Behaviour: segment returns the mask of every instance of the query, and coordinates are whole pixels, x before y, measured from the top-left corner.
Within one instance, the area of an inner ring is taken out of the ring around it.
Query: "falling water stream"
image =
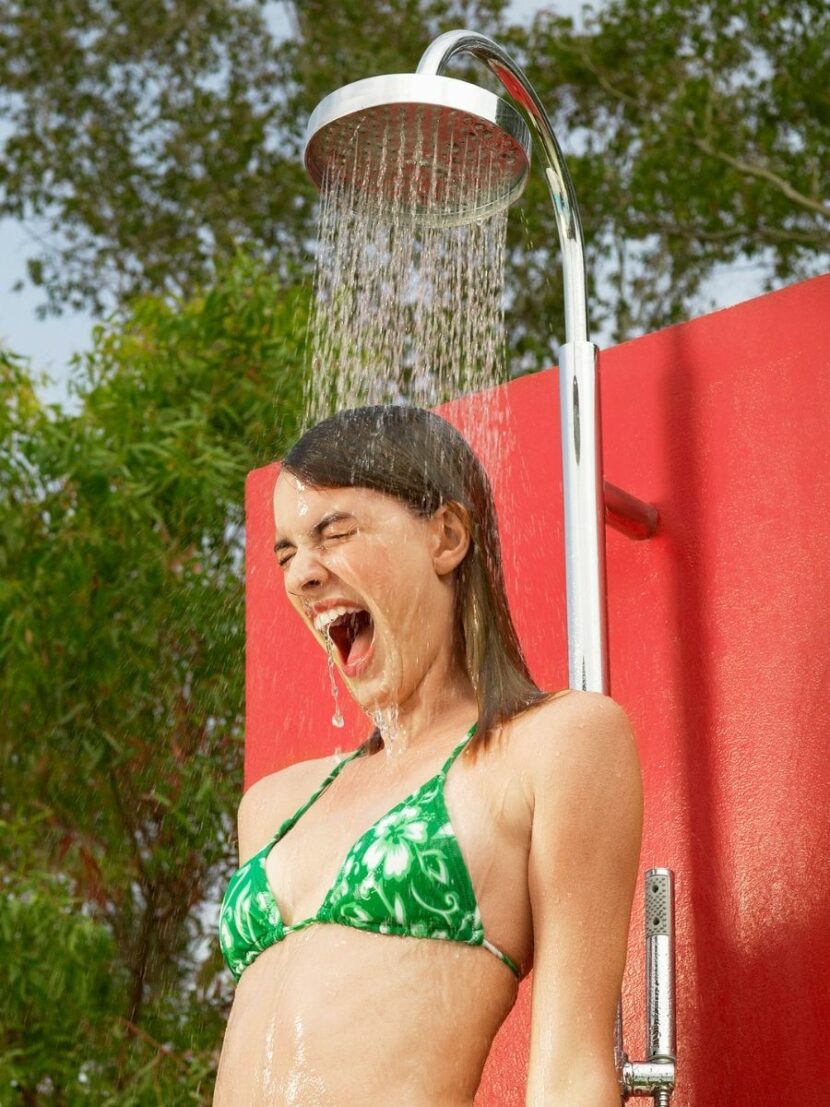
[[[446,147],[425,153],[416,147],[414,158],[403,161],[403,144],[386,132],[366,147],[356,138],[353,164],[336,163],[325,176],[321,196],[313,305],[308,346],[310,363],[304,399],[304,429],[335,412],[367,404],[411,404],[428,409],[505,381],[504,267],[507,205],[486,219],[445,225],[429,220],[430,205],[442,199],[437,194],[449,171],[442,163]],[[483,403],[476,405],[473,426],[459,426],[485,465],[494,461],[500,437],[496,407]],[[463,160],[473,166],[458,186],[461,196],[489,188],[499,151],[479,145],[476,158]],[[371,186],[376,176],[392,182],[386,190]],[[390,172],[389,161],[398,157],[397,172]]]

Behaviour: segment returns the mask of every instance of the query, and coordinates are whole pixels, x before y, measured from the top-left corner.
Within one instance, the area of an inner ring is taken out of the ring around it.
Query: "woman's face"
[[[470,544],[467,529],[459,514],[446,504],[428,519],[418,518],[396,498],[364,488],[310,488],[291,473],[282,472],[276,483],[273,500],[276,535],[275,549],[290,601],[323,649],[327,648],[325,631],[315,621],[325,608],[348,606],[354,614],[342,614],[330,627],[332,654],[354,699],[366,710],[382,709],[393,704],[404,704],[432,667],[453,661],[454,568],[461,562]]]

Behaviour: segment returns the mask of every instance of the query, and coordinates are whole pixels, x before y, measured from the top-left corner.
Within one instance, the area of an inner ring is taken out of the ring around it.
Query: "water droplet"
[[[378,729],[384,742],[386,758],[390,759],[408,748],[405,731],[399,724],[399,705],[393,702],[388,707],[369,712],[371,718]]]
[[[328,670],[330,682],[330,687],[335,703],[335,711],[331,719],[332,725],[338,728],[343,728],[345,721],[340,711],[339,696],[339,692],[334,673],[335,664],[333,654],[333,645],[329,633],[328,626],[325,630],[325,635],[327,654]]]

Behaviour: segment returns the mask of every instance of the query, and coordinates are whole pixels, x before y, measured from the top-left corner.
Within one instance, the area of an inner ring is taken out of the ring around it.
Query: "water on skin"
[[[323,630],[327,654],[327,666],[331,693],[334,701],[334,713],[331,719],[332,725],[337,728],[342,728],[345,723],[340,707],[339,691],[335,677],[335,664],[333,652],[335,647],[330,635],[330,629],[327,625]],[[309,602],[303,601],[307,617],[311,619],[313,614]],[[299,480],[297,484],[298,491],[303,491],[305,487]],[[340,754],[340,746],[334,753]]]
[[[374,711],[369,714],[383,738],[386,757],[388,762],[393,757],[407,749],[408,745],[405,731],[399,724],[399,706],[395,703],[391,703],[387,708]]]
[[[266,1047],[265,1058],[262,1073],[261,1089],[265,1097],[272,1097],[276,1090],[274,1086],[273,1076],[274,1060],[274,1045],[276,1030],[276,1021],[273,1017],[269,1022],[266,1037]]]
[[[296,481],[296,488],[298,495],[298,514],[302,516],[306,515],[309,510],[308,502],[303,499],[302,494],[306,489],[306,487],[303,482],[298,479]]]
[[[293,1020],[293,1039],[291,1052],[292,1064],[284,1090],[286,1107],[297,1107],[314,1102],[322,1102],[327,1090],[324,1080],[312,1070],[307,1060],[302,1019],[298,1017]]]

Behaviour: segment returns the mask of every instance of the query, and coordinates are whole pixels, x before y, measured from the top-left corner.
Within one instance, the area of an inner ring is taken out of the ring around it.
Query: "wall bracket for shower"
[[[529,172],[532,143],[538,149],[553,205],[562,256],[565,342],[559,348],[559,390],[562,451],[569,680],[570,687],[607,694],[609,688],[605,572],[605,518],[632,537],[651,537],[658,525],[656,508],[611,485],[603,486],[598,351],[588,336],[583,232],[572,181],[546,111],[525,73],[493,39],[466,29],[442,33],[425,51],[415,73],[371,77],[343,87],[322,100],[308,121],[304,160],[311,178],[323,189],[334,175],[360,190],[370,189],[382,199],[403,194],[404,206],[418,222],[450,225],[479,220],[514,202],[522,192]],[[621,1095],[653,1095],[661,1107],[667,1107],[674,1084],[673,944],[660,943],[661,955],[650,963],[649,994],[660,998],[653,1011],[654,1032],[662,1043],[671,1038],[672,1056],[651,1054],[647,1062],[629,1062],[622,1043],[622,1004],[618,1001],[615,1030],[615,1059]],[[509,102],[467,82],[442,75],[453,56],[469,54],[486,64],[510,96]],[[671,878],[670,870],[660,868],[646,875],[654,882]],[[476,170],[487,151],[486,179]]]

